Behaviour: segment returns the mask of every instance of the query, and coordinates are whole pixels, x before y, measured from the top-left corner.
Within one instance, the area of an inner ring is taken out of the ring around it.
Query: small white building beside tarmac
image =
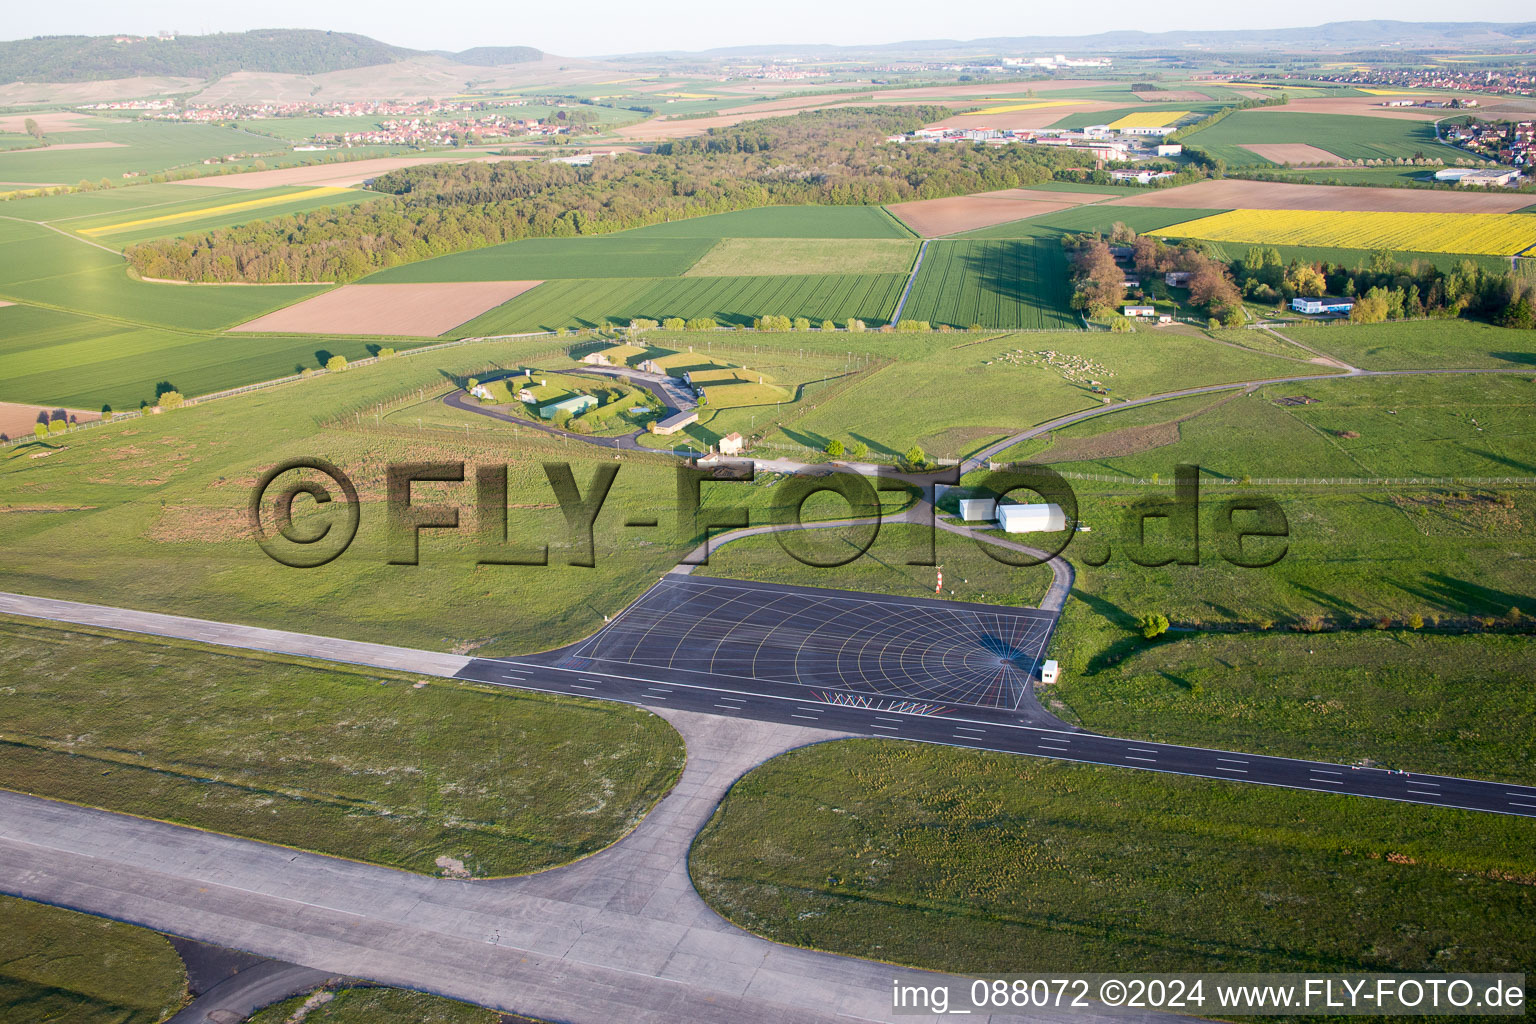
[[[1056,682],[1059,676],[1059,666],[1057,660],[1047,660],[1042,664],[1041,675],[1041,679],[1042,683],[1050,684]]]
[[[1036,503],[1032,504],[1001,504],[997,506],[997,518],[1003,530],[1009,533],[1054,532],[1066,529],[1065,514],[1057,504]]]

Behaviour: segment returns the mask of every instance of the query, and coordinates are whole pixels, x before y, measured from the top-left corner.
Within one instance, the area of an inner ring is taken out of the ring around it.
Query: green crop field
[[[1536,820],[1006,756],[885,740],[843,740],[795,750],[751,771],[735,784],[691,850],[690,871],[705,901],[733,922],[780,942],[952,972],[1006,971],[1022,963],[1041,971],[1242,971],[1520,971],[1529,965],[1529,936],[1536,925],[1536,888],[1522,882],[1536,872]]]
[[[67,227],[74,219],[150,209],[162,206],[200,200],[209,204],[248,194],[247,190],[206,185],[191,185],[147,182],[116,188],[12,199],[0,203],[0,217],[54,223]]]
[[[1405,119],[1331,114],[1297,113],[1269,110],[1238,112],[1190,136],[1184,141],[1236,166],[1273,163],[1240,146],[1247,144],[1310,144],[1345,159],[1390,159],[1419,156],[1444,156],[1457,152],[1436,143],[1432,122]]]
[[[1071,289],[1066,258],[1059,243],[1049,238],[1013,241],[930,241],[903,314],[903,318],[961,327],[973,324],[1002,329],[1069,329],[1079,322],[1070,307]]]
[[[715,242],[708,237],[654,237],[631,231],[593,237],[529,239],[453,254],[382,270],[364,279],[368,283],[387,283],[659,277],[683,275]]]
[[[1296,260],[1308,263],[1330,263],[1350,268],[1369,266],[1373,255],[1373,250],[1327,246],[1269,245],[1265,246],[1275,248],[1285,263]],[[1411,251],[1392,251],[1398,261],[1408,264],[1421,260],[1448,272],[1462,261],[1469,261],[1489,271],[1508,271],[1509,258],[1482,254],[1439,253]],[[1254,243],[1201,241],[1215,257],[1231,260],[1243,258]],[[1186,211],[1193,217],[1208,216],[1210,211]],[[1149,232],[1163,229],[1148,227]]]
[[[149,283],[130,279],[122,257],[80,238],[72,237],[35,223],[0,219],[0,298],[30,302],[140,323],[199,330],[230,327],[317,293],[321,288],[307,285],[250,286],[246,285],[182,285]]]
[[[642,710],[435,680],[419,687],[420,677],[0,616],[7,684],[7,743],[0,747],[0,787],[429,874],[442,873],[437,857],[451,857],[476,877],[532,872],[578,859],[619,840],[676,781],[684,761],[682,740],[664,721]]]
[[[181,959],[165,937],[153,931],[0,894],[0,1024],[35,1024],[49,1020],[74,1024],[158,1024],[180,1008],[187,998],[187,975]]]
[[[815,321],[831,319],[841,324],[854,317],[876,325],[888,320],[905,284],[905,274],[794,275],[715,278],[641,278],[579,279],[550,281],[452,330],[454,336],[493,335],[596,325],[606,319],[623,324],[634,318],[712,317],[723,324],[750,324],[754,317],[766,315],[803,316]]]
[[[212,335],[141,326],[84,315],[22,305],[0,306],[0,400],[94,409],[106,404],[118,410],[137,408],[140,402],[154,399],[162,381],[188,397],[322,367],[331,355],[342,355],[350,361],[371,355],[385,343],[403,351],[421,341],[271,338],[242,335]]]
[[[103,148],[20,150],[0,153],[0,182],[74,184],[82,180],[120,179],[125,172],[148,174],[201,163],[205,158],[229,156],[240,153],[288,153],[288,147],[279,141],[240,130],[208,125],[155,122],[115,121],[103,118],[99,127],[50,136],[48,141],[63,145],[111,143]]]

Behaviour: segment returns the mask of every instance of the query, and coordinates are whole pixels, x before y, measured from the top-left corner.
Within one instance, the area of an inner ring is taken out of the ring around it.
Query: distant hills
[[[390,45],[363,35],[315,30],[274,29],[198,36],[157,37],[111,36],[50,36],[0,42],[0,83],[20,81],[41,82],[85,82],[148,76],[212,79],[237,71],[309,75],[394,63],[428,53]],[[435,54],[469,65],[493,66],[539,60],[543,53],[531,46],[477,47],[460,54]]]
[[[1413,22],[1374,20],[1337,22],[1311,27],[1244,30],[1198,30],[1155,32],[1117,30],[1092,35],[995,37],[967,40],[919,40],[859,46],[793,45],[738,46],[686,53],[654,54],[700,58],[813,56],[824,59],[868,55],[924,57],[1056,52],[1076,54],[1143,51],[1162,52],[1271,50],[1285,52],[1466,49],[1515,50],[1536,46],[1536,22],[1516,23],[1476,22]]]

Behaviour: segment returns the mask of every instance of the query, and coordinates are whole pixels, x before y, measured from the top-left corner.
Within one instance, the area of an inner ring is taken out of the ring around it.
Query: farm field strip
[[[1019,103],[1005,104],[966,112],[961,116],[989,116],[1020,111],[1073,105],[1073,100],[1037,100]]]
[[[539,281],[369,284],[346,285],[254,319],[231,330],[241,332],[433,337],[439,335],[538,286]]]
[[[1075,329],[1079,325],[1068,304],[1070,296],[1065,257],[1055,236],[1011,241],[942,241],[930,243],[902,318],[961,327],[979,324],[987,328],[1012,329]]]
[[[803,316],[813,320],[832,319],[841,324],[854,317],[876,325],[887,321],[906,282],[906,274],[848,274],[840,275],[775,275],[728,277],[627,278],[553,280],[457,328],[453,335],[499,334],[595,325],[605,320],[624,322],[635,318],[712,317],[724,324],[750,324],[755,317],[766,315]]]
[[[164,225],[274,206],[348,194],[355,190],[345,188],[325,186],[276,195],[185,210],[132,220],[75,229],[80,234],[93,237],[105,234],[112,234],[153,225]]]
[[[1453,214],[1359,211],[1283,211],[1240,209],[1173,225],[1150,232],[1155,235],[1262,244],[1309,245],[1511,256],[1536,244],[1536,218],[1517,214]]]

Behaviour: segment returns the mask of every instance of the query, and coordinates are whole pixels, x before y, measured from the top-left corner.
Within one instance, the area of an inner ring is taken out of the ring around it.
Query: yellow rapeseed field
[[[997,106],[966,112],[965,116],[993,115],[1017,111],[1073,105],[1075,101],[1065,100],[1034,100]]]
[[[1255,210],[1240,209],[1172,225],[1150,233],[1164,236],[1262,244],[1310,246],[1508,256],[1536,245],[1536,216],[1521,214],[1335,211]]]
[[[1172,124],[1181,118],[1187,116],[1190,111],[1149,111],[1132,113],[1124,116],[1109,124],[1110,129],[1121,129],[1139,127],[1161,127]]]
[[[194,220],[226,213],[237,212],[349,192],[350,188],[336,187],[315,187],[303,191],[211,206],[113,224],[82,229],[79,234],[92,236],[108,234],[151,225],[166,224]]]

